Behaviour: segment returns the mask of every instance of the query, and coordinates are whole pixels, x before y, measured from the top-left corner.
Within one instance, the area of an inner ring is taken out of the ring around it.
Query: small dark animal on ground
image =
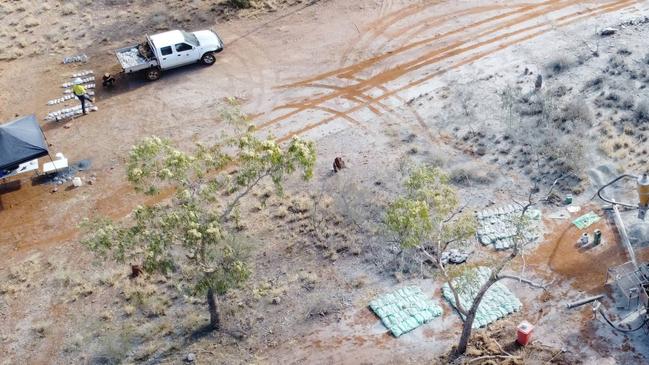
[[[142,275],[142,270],[140,266],[138,265],[131,265],[131,271],[130,278],[132,279],[137,278],[141,273]]]
[[[104,75],[102,79],[102,85],[105,87],[112,87],[114,84],[116,80],[111,74],[108,73],[104,74]]]
[[[333,164],[333,168],[334,172],[339,172],[337,171],[341,170],[346,167],[345,164],[345,163],[342,158],[343,157],[336,157],[334,160]]]

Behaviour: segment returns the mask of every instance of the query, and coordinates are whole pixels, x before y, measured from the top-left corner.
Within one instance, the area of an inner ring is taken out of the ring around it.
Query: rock
[[[53,188],[51,191],[51,193],[54,193],[58,191],[58,188]]]
[[[94,181],[92,180],[88,180],[87,183],[89,185],[93,185],[94,183]]]
[[[394,276],[397,281],[398,282],[400,283],[404,281],[405,279],[405,277],[403,273],[399,271],[395,271],[397,272],[394,272]]]
[[[442,253],[441,258],[442,262],[446,264],[449,263],[455,264],[459,264],[464,263],[468,259],[469,253],[465,251],[457,249],[451,249]]]
[[[279,305],[281,301],[282,300],[278,297],[273,297],[272,300],[272,304]]]
[[[186,355],[185,360],[186,362],[191,363],[195,361],[196,359],[196,355],[194,353],[190,353]]]
[[[40,21],[34,17],[28,16],[27,18],[23,19],[23,23],[26,29],[27,28],[32,28],[37,26],[40,25]]]
[[[615,34],[617,31],[617,29],[609,27],[607,28],[605,28],[600,31],[600,35],[603,36],[609,36]]]

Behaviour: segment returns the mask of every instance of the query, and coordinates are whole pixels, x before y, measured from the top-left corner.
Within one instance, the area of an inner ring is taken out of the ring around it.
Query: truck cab
[[[215,60],[213,54],[222,51],[223,45],[219,37],[213,31],[205,30],[191,33],[178,30],[174,30],[150,36],[149,41],[159,61],[159,67],[163,70],[169,69],[201,61],[206,64],[213,64]]]

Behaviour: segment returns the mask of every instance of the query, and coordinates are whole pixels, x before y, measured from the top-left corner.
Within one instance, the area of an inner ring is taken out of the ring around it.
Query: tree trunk
[[[487,291],[494,283],[498,281],[498,276],[490,275],[489,279],[485,283],[480,289],[475,298],[471,307],[466,314],[462,332],[458,346],[456,350],[456,356],[463,355],[466,351],[472,330],[472,326],[480,303]]]
[[[216,296],[215,295],[213,289],[209,288],[207,292],[207,301],[209,309],[210,317],[210,325],[211,329],[216,331],[220,330],[220,315],[217,308]]]
[[[518,256],[520,247],[519,246],[520,242],[516,240],[513,247],[511,254],[504,258],[496,267],[491,269],[491,274],[487,280],[480,289],[473,302],[471,307],[466,314],[461,337],[455,352],[455,356],[463,355],[466,351],[472,330],[472,327],[478,307],[487,291],[490,287],[501,279],[500,273],[506,265],[516,257]],[[532,204],[532,200],[531,200],[533,192],[530,192],[529,199],[528,197],[529,203],[522,208],[521,218],[525,215],[527,211]],[[517,237],[519,237],[522,227],[517,225]]]

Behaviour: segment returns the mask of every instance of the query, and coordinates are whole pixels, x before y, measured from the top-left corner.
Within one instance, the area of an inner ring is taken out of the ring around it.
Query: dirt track
[[[337,0],[263,16],[261,20],[237,20],[214,26],[227,43],[214,68],[191,66],[166,73],[156,83],[145,83],[136,78],[125,80],[113,91],[99,91],[97,102],[99,111],[69,123],[69,129],[60,124],[44,124],[44,129],[53,152],[63,151],[70,160],[92,159],[92,170],[81,176],[97,175],[96,183],[74,190],[61,187],[52,194],[53,186],[33,184],[26,178],[0,186],[0,266],[6,267],[36,252],[55,252],[56,247],[74,243],[78,233],[77,224],[85,217],[100,214],[121,219],[139,202],[124,181],[123,159],[132,144],[146,135],[166,136],[185,146],[196,140],[208,140],[218,136],[217,116],[224,97],[237,96],[261,133],[271,133],[283,142],[297,135],[319,141],[319,178],[328,172],[332,155],[345,154],[358,166],[369,165],[368,176],[381,167],[381,157],[392,154],[385,126],[397,124],[400,134],[414,133],[434,145],[444,141],[427,114],[411,102],[430,93],[429,104],[434,106],[443,98],[438,91],[452,79],[461,79],[464,72],[475,72],[483,78],[513,64],[520,46],[532,41],[537,48],[551,47],[558,30],[588,33],[604,19],[613,23],[621,14],[637,14],[643,5],[636,0],[582,1],[576,0],[468,2],[442,1],[364,1],[352,4]],[[45,102],[58,94],[62,77],[78,69],[93,69],[98,74],[116,68],[111,50],[124,45],[113,39],[95,49],[80,49],[92,56],[88,65],[75,66],[60,65],[61,55],[42,55],[0,64],[1,121],[17,115],[35,112],[40,119],[46,114]],[[289,363],[308,359],[340,361],[349,349],[338,342],[360,341],[359,346],[374,349],[365,354],[368,361],[376,361],[394,350],[376,327],[368,330],[368,339],[350,337],[358,328],[356,321],[363,313],[351,313],[332,337],[316,333],[294,354],[284,346],[277,350]],[[425,355],[426,342],[448,344],[450,336],[409,344],[420,355]],[[498,65],[503,68],[485,72],[479,62]],[[466,71],[466,67],[476,65],[476,70]],[[103,35],[89,34],[97,40]],[[141,34],[128,34],[133,39]]]
[[[0,226],[2,242],[14,242],[15,247],[31,247],[74,238],[75,222],[94,211],[118,217],[129,211],[130,190],[121,182],[122,170],[120,160],[130,145],[140,137],[155,134],[186,142],[198,135],[208,139],[212,129],[210,119],[217,113],[220,98],[234,95],[244,98],[247,111],[257,116],[255,122],[259,130],[285,140],[297,135],[315,138],[352,127],[380,134],[371,119],[380,118],[434,87],[438,77],[452,70],[563,26],[627,8],[632,10],[636,2],[631,0],[603,1],[552,1],[533,3],[507,3],[487,5],[453,4],[437,1],[417,3],[401,7],[395,2],[382,2],[378,10],[368,12],[380,18],[359,26],[352,20],[319,21],[348,7],[356,17],[367,19],[367,11],[349,5],[331,4],[305,8],[300,16],[290,14],[264,29],[249,31],[241,23],[228,23],[218,28],[226,40],[233,39],[214,68],[191,67],[170,72],[158,83],[147,85],[135,79],[118,92],[98,95],[100,111],[73,123],[73,128],[65,130],[60,126],[46,125],[45,130],[56,151],[63,151],[72,159],[91,158],[98,173],[99,186],[87,189],[87,197],[80,199],[79,194],[62,192],[50,195],[48,186],[27,186],[23,183],[20,189],[3,188]],[[17,89],[4,97],[12,108],[3,108],[0,116],[4,119],[35,111],[40,116],[44,114],[43,101],[57,94],[53,86],[70,67],[57,65],[58,56],[10,62],[0,81],[3,89]],[[84,50],[95,55],[87,66],[100,72],[115,62],[111,54]],[[420,122],[419,132],[434,140],[434,134],[415,108],[405,108]],[[315,63],[307,61],[309,74],[319,67],[327,71],[313,76],[305,73],[305,60],[320,60]],[[349,42],[351,24],[361,32]],[[317,31],[303,32],[304,28],[314,29],[310,19],[318,19]],[[26,71],[34,75],[28,82],[18,80]],[[304,34],[304,43],[294,44],[295,34]],[[313,41],[323,34],[327,35],[326,43]],[[17,217],[24,223],[18,229],[13,223]],[[103,140],[120,141],[114,145]]]
[[[394,32],[403,36],[388,39],[388,43],[397,47],[389,47],[379,43],[378,48],[386,52],[360,62],[295,83],[283,85],[283,89],[306,88],[334,90],[322,96],[313,97],[275,107],[274,111],[286,109],[291,110],[260,124],[259,129],[268,128],[307,110],[320,110],[334,115],[286,132],[281,138],[285,140],[294,135],[301,135],[311,130],[342,118],[356,125],[364,123],[351,116],[357,112],[362,113],[365,107],[378,116],[393,109],[390,105],[400,106],[405,101],[401,95],[451,70],[492,54],[497,51],[540,35],[556,27],[564,26],[580,20],[618,10],[633,5],[635,1],[610,1],[587,9],[580,8],[586,1],[548,1],[531,5],[483,6],[417,19],[428,13],[437,14],[438,10],[435,3],[413,5],[386,16],[384,21],[370,28],[368,33],[373,35],[369,41],[371,46],[378,46],[372,41],[384,33]],[[467,24],[439,34],[429,35],[448,28],[447,23],[460,16]],[[336,107],[347,101],[354,103],[351,107],[339,111]],[[374,87],[381,91],[368,95]],[[405,39],[414,40],[401,47]],[[420,31],[405,31],[414,28]],[[390,98],[396,99],[393,103]]]

